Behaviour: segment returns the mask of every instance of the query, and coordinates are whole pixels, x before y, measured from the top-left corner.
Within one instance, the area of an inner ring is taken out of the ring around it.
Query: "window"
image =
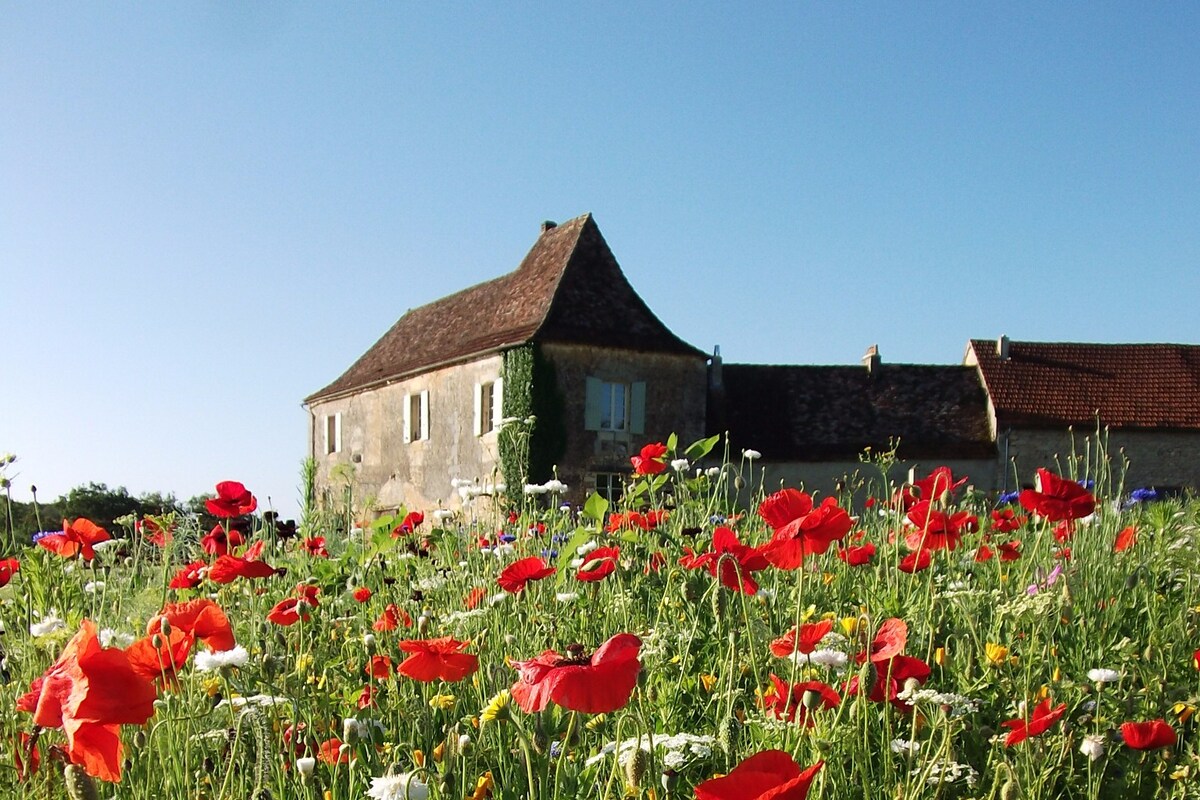
[[[337,413],[325,416],[325,454],[331,454],[339,453],[341,449],[341,413]]]
[[[429,439],[429,394],[428,389],[420,392],[406,395],[403,402],[403,442],[423,441]]]
[[[497,378],[493,381],[475,384],[474,411],[474,432],[476,436],[481,436],[492,432],[499,428],[502,414],[503,382],[502,378]]]
[[[585,430],[642,434],[645,428],[645,400],[646,384],[642,382],[627,383],[604,380],[598,377],[587,377],[586,382],[585,415]]]
[[[623,493],[624,479],[621,473],[597,473],[595,477],[595,492],[609,502],[612,507],[619,501]]]

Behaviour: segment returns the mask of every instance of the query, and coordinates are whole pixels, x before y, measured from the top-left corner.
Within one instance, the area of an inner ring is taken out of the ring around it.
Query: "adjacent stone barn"
[[[686,442],[703,436],[707,397],[707,355],[676,337],[649,309],[628,282],[590,214],[557,225],[548,223],[516,271],[405,313],[390,330],[337,380],[305,399],[311,416],[310,452],[316,460],[319,494],[341,493],[347,485],[355,486],[356,506],[378,511],[455,504],[455,483],[472,482],[464,491],[487,493],[498,484],[546,480],[555,476],[570,487],[569,498],[578,501],[594,490],[618,487],[629,466],[629,457],[646,441],[664,440],[674,431]]]
[[[1175,344],[1102,344],[1023,342],[1001,337],[997,340],[970,340],[963,363],[976,368],[987,394],[988,423],[1001,467],[1001,487],[1007,489],[1031,484],[1036,467],[1066,469],[1074,452],[1079,475],[1103,480],[1110,464],[1120,478],[1124,465],[1124,489],[1200,487],[1200,346]]]
[[[830,494],[839,489],[871,488],[878,494],[884,479],[903,483],[912,472],[923,474],[940,465],[950,466],[957,475],[966,475],[977,489],[985,492],[994,488],[997,467],[994,443],[989,431],[985,397],[975,369],[962,366],[883,364],[876,347],[870,348],[862,366],[722,365],[714,358],[711,426],[727,432],[734,458],[747,448],[762,453],[753,480],[771,492],[782,484]],[[891,454],[886,471],[879,466],[885,454]]]

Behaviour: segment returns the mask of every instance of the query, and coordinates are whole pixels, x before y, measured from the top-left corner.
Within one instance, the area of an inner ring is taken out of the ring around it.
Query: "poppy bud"
[[[650,754],[638,745],[629,755],[625,763],[625,775],[628,787],[637,795],[650,765]]]
[[[717,584],[713,586],[713,592],[711,600],[712,609],[714,616],[719,623],[725,620],[728,603],[728,599],[725,594],[721,585]]]
[[[164,637],[169,637],[171,632],[171,626],[167,618],[165,616],[160,619],[159,630]]]
[[[736,753],[738,746],[740,723],[732,716],[727,716],[721,721],[717,734],[717,744],[728,759],[732,759]]]
[[[430,625],[433,619],[423,611],[417,619],[417,630],[419,635],[424,636],[427,634]]]
[[[316,759],[311,757],[301,757],[296,760],[295,765],[298,774],[301,780],[306,783],[311,780],[314,773],[316,763]]]
[[[460,754],[460,737],[458,733],[458,727],[456,723],[449,731],[443,744],[440,746],[442,750],[441,756],[444,763],[453,764],[458,758]]]
[[[812,689],[804,690],[802,697],[802,703],[805,708],[810,711],[815,711],[823,705],[823,697],[819,691]]]
[[[79,766],[72,764],[67,764],[64,768],[64,777],[68,796],[73,800],[99,800],[99,794],[93,779]]]

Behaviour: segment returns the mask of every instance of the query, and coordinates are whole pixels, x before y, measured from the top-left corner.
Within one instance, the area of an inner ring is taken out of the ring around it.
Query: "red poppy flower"
[[[978,563],[986,562],[994,557],[994,551],[986,544],[980,544],[977,549],[974,556],[974,561]]]
[[[1038,468],[1037,473],[1039,490],[1023,490],[1018,499],[1025,509],[1036,513],[1052,522],[1077,519],[1090,515],[1095,509],[1095,497],[1077,482],[1064,479],[1043,468]]]
[[[641,667],[638,657],[641,640],[632,634],[622,633],[612,637],[589,657],[580,645],[570,645],[565,656],[548,649],[533,659],[511,663],[520,676],[510,691],[513,699],[527,714],[542,711],[552,701],[565,709],[587,713],[609,713],[624,707],[629,701]]]
[[[1052,530],[1053,537],[1059,544],[1064,544],[1072,538],[1075,531],[1075,522],[1069,519],[1058,522]]]
[[[634,456],[630,459],[636,474],[641,475],[650,475],[662,473],[667,468],[664,459],[668,449],[663,443],[659,442],[645,445],[638,456]]]
[[[876,546],[872,543],[868,542],[861,545],[849,545],[837,548],[836,553],[838,558],[843,561],[849,566],[861,566],[869,564],[876,552]]]
[[[320,762],[331,765],[349,763],[350,759],[350,754],[348,750],[344,751],[342,749],[343,742],[335,736],[320,745],[317,757]]]
[[[363,687],[357,700],[356,704],[359,709],[373,708],[378,706],[374,696],[376,691],[372,685],[367,685]]]
[[[941,549],[955,550],[959,545],[963,531],[977,529],[977,517],[963,510],[952,514],[935,508],[929,500],[922,500],[911,507],[907,514],[907,519],[914,527],[905,534],[905,543],[912,550],[924,549],[935,550]]]
[[[687,569],[698,569],[704,566],[707,562],[706,554],[698,554],[689,546],[683,546],[683,553],[678,560],[679,565]]]
[[[481,587],[474,587],[464,598],[464,607],[468,610],[472,610],[476,608],[482,600],[486,597],[487,593],[485,589]]]
[[[148,517],[135,521],[135,529],[142,534],[146,541],[160,548],[166,547],[173,539],[171,527],[165,527],[155,520]]]
[[[632,510],[622,513],[618,512],[610,515],[606,528],[607,532],[612,533],[624,528],[634,528],[646,531],[650,531],[655,529],[669,518],[669,511],[651,510],[644,513]]]
[[[228,553],[231,547],[236,547],[244,544],[245,540],[241,533],[236,530],[226,531],[219,522],[210,532],[201,538],[201,545],[204,552],[213,555],[223,555]]]
[[[1200,670],[1200,649],[1197,649],[1193,655],[1193,664],[1197,670]]]
[[[122,748],[119,728],[121,724],[143,724],[153,715],[156,690],[152,683],[135,672],[124,652],[118,649],[101,647],[94,622],[84,620],[79,631],[67,644],[58,660],[39,678],[33,682],[31,690],[16,702],[17,711],[33,712],[33,724],[43,727],[62,727],[67,740],[67,753],[72,763],[81,766],[89,775],[109,781],[119,781],[122,761]]]
[[[200,640],[212,651],[226,651],[234,648],[236,644],[230,623],[224,612],[213,600],[206,598],[200,598],[182,603],[169,603],[148,622],[147,629],[148,636],[160,632],[163,620],[167,622],[172,630],[182,630],[194,640]]]
[[[931,551],[924,549],[920,549],[912,552],[902,558],[898,565],[898,569],[909,574],[925,570],[931,565],[932,558]]]
[[[769,496],[759,506],[758,513],[774,530],[773,539],[762,548],[768,562],[782,569],[794,569],[801,566],[806,555],[824,553],[834,541],[841,539],[850,531],[853,523],[846,511],[838,506],[835,498],[829,497],[816,507],[810,495],[788,487]]]
[[[1020,549],[1021,543],[1018,539],[999,544],[999,558],[1001,562],[1017,560],[1021,557],[1021,553]]]
[[[584,562],[580,567],[576,576],[579,580],[587,582],[601,581],[616,570],[620,554],[620,547],[601,547],[591,552],[584,557]]]
[[[239,577],[250,579],[270,577],[275,574],[276,570],[264,561],[238,557],[226,554],[219,556],[209,569],[208,576],[212,581],[222,584],[227,584]]]
[[[906,645],[908,631],[906,622],[897,618],[889,618],[881,623],[875,634],[868,650],[857,654],[856,661],[861,664],[868,660],[875,662],[883,662],[888,661],[902,653]]]
[[[643,570],[645,575],[651,574],[652,572],[657,574],[666,563],[666,559],[665,554],[661,551],[656,551],[651,554],[646,563]]]
[[[1002,727],[1009,728],[1010,732],[1005,740],[1005,746],[1010,747],[1020,743],[1029,737],[1037,736],[1045,732],[1051,727],[1062,717],[1066,710],[1066,703],[1051,709],[1051,699],[1047,698],[1034,709],[1031,719],[1027,721],[1022,718],[1002,722]]]
[[[243,553],[241,557],[249,561],[258,561],[262,560],[262,555],[267,541],[260,539],[246,549]]]
[[[393,672],[392,662],[389,656],[385,655],[372,655],[364,670],[367,675],[377,680],[382,680],[391,676]]]
[[[1113,549],[1114,552],[1121,552],[1135,545],[1137,541],[1137,526],[1131,525],[1120,531],[1116,538]]]
[[[756,594],[759,588],[752,576],[753,572],[760,571],[768,566],[768,561],[759,548],[752,547],[742,544],[730,528],[722,526],[713,531],[713,550],[701,557],[703,565],[714,578],[718,578],[721,584],[733,591],[751,595]]]
[[[1006,508],[1005,509],[993,510],[991,514],[993,530],[1000,533],[1010,533],[1016,531],[1027,522],[1028,517],[1024,515],[1018,516],[1012,508]]]
[[[797,629],[793,628],[784,635],[773,640],[770,645],[771,652],[776,656],[782,658],[787,658],[795,653],[808,654],[814,651],[821,639],[831,631],[833,626],[832,620],[825,620],[815,623],[805,623],[801,625],[797,636]]]
[[[308,610],[312,606],[303,598],[294,597],[285,599],[276,604],[266,616],[267,620],[277,625],[284,626],[289,626],[301,621],[307,622],[312,618]]]
[[[19,735],[19,739],[14,744],[14,762],[17,773],[18,781],[23,782],[39,770],[41,762],[41,754],[36,744],[36,740],[27,733],[22,731]]]
[[[107,531],[89,520],[81,517],[72,522],[64,519],[62,533],[51,533],[40,536],[37,540],[38,545],[63,557],[70,558],[80,555],[88,562],[94,558],[94,545],[112,538]]]
[[[304,549],[309,556],[316,557],[328,558],[329,554],[326,545],[325,537],[318,536],[304,539],[302,544]]]
[[[372,595],[372,591],[369,588],[360,586],[354,590],[353,595],[354,600],[359,603],[364,603],[368,601]]]
[[[449,636],[426,640],[407,640],[399,642],[399,648],[404,652],[412,654],[397,666],[398,673],[422,682],[431,682],[439,679],[448,682],[456,682],[473,674],[478,668],[478,659],[476,655],[461,652],[471,643],[467,641],[459,641]]]
[[[215,498],[206,500],[206,509],[213,517],[228,518],[236,517],[251,513],[257,508],[257,500],[246,488],[242,483],[234,481],[223,481],[216,485],[217,494]]]
[[[906,713],[912,710],[910,706],[898,697],[905,683],[911,679],[915,680],[918,685],[923,685],[931,675],[931,667],[919,658],[903,655],[897,655],[889,659],[877,661],[873,660],[871,671],[872,681],[866,692],[869,701],[878,703],[889,702],[899,710]],[[846,686],[846,693],[851,694],[861,693],[861,688],[858,676],[854,676]]]
[[[178,671],[185,665],[194,641],[190,635],[181,629],[172,628],[165,637],[160,631],[147,635],[131,644],[125,651],[131,666],[138,675],[146,679],[174,685],[177,681]]]
[[[926,501],[937,502],[942,500],[946,494],[953,492],[965,484],[968,479],[965,475],[956,481],[950,468],[945,466],[936,467],[927,477],[912,482],[911,486],[906,486],[897,492],[896,502],[903,510],[907,510],[920,501]]]
[[[386,631],[395,630],[402,624],[406,627],[411,627],[413,623],[411,618],[406,611],[402,610],[395,604],[389,603],[380,616],[373,624],[374,631]]]
[[[778,750],[766,750],[751,756],[740,763],[726,776],[705,781],[695,787],[695,800],[806,800],[810,785],[825,762],[819,761],[803,771],[789,754]]]
[[[392,530],[392,537],[395,538],[414,532],[418,526],[422,524],[424,520],[424,516],[423,512],[413,511],[406,514],[401,523]]]
[[[8,585],[15,573],[19,571],[20,565],[18,559],[12,558],[0,560],[0,588]]]
[[[1125,744],[1134,750],[1149,750],[1175,746],[1177,742],[1177,736],[1175,731],[1163,718],[1144,722],[1124,722],[1120,727],[1120,731]]]
[[[190,589],[198,587],[203,581],[207,572],[208,564],[200,559],[186,565],[180,569],[169,583],[169,589]]]
[[[541,557],[533,556],[513,562],[506,567],[497,578],[498,585],[507,592],[516,594],[524,590],[529,582],[541,580],[555,573],[557,568],[548,566]]]
[[[790,685],[772,673],[769,676],[772,686],[770,691],[762,697],[761,702],[764,710],[776,718],[790,723],[797,722],[805,727],[813,727],[815,723],[813,712],[820,709],[834,709],[841,703],[841,698],[833,688],[819,681],[807,681]]]

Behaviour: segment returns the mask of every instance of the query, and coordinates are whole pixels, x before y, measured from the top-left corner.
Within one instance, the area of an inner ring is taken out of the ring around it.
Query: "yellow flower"
[[[457,698],[451,694],[436,694],[430,699],[429,704],[432,708],[443,710],[448,710],[453,706]]]
[[[822,576],[824,585],[829,585],[834,581],[836,577],[835,573],[828,572],[824,572]]]
[[[857,630],[859,621],[858,616],[851,616],[849,617],[843,617],[840,621],[841,628],[846,636],[853,636]]]
[[[606,714],[601,713],[592,717],[585,723],[585,727],[589,730],[595,730],[602,726],[607,718]]]
[[[202,685],[207,696],[213,697],[220,692],[221,686],[221,682],[219,678],[213,677],[204,681]]]
[[[1009,649],[1002,645],[990,642],[986,642],[985,649],[986,658],[989,664],[997,667],[1002,665],[1008,657]]]
[[[413,760],[417,767],[425,767],[425,755],[423,751],[419,749],[414,749],[412,754],[413,756]]]
[[[814,604],[805,609],[801,616],[801,621],[806,622],[816,615],[817,611],[815,604]]]
[[[1061,681],[1061,668],[1056,665],[1052,673],[1052,681],[1057,682]]]
[[[510,713],[508,707],[511,700],[511,695],[508,689],[504,689],[499,692],[490,700],[488,704],[481,712],[480,717],[482,723],[497,721],[502,721],[510,717]]]
[[[1181,701],[1174,704],[1172,708],[1173,711],[1181,723],[1185,723],[1195,714],[1197,707],[1190,703]]]
[[[444,755],[445,749],[445,743],[441,741],[434,749],[432,754],[434,761],[440,763]]]
[[[939,647],[935,649],[934,660],[938,666],[944,666],[946,659],[946,651],[945,647]]]
[[[717,681],[717,676],[710,674],[702,674],[699,679],[705,691],[711,693]]]

